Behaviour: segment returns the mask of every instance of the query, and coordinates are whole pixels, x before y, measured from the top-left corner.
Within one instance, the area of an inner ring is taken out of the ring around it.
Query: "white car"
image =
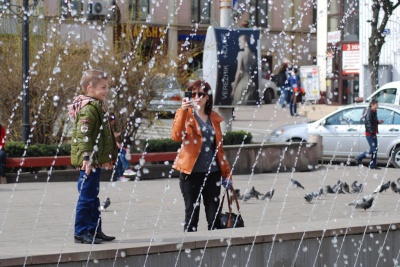
[[[370,102],[370,100],[374,98],[378,100],[379,103],[388,103],[400,105],[400,82],[391,82],[382,86],[376,91],[367,98],[366,102]]]
[[[315,134],[322,136],[324,160],[343,160],[347,162],[354,161],[356,156],[369,149],[365,136],[365,129],[364,122],[361,120],[365,110],[369,105],[367,102],[360,104],[354,104],[341,107],[328,115],[316,121],[307,123],[287,125],[278,128],[273,131],[269,137],[268,142],[296,142],[307,141],[308,135]],[[377,113],[379,120],[383,119],[384,123],[379,125],[378,142],[378,153],[377,157],[379,163],[391,163],[395,168],[400,168],[400,106],[392,104],[380,103]]]
[[[157,79],[153,82],[156,93],[157,92],[156,96],[150,101],[148,108],[149,111],[165,113],[174,114],[181,105],[184,94],[178,81],[176,77],[161,77],[157,76],[153,79]]]
[[[260,82],[259,91],[260,89],[260,96],[262,100],[263,100],[265,104],[269,104],[272,103],[272,100],[278,97],[278,92],[276,84],[272,81],[267,79],[262,78]]]

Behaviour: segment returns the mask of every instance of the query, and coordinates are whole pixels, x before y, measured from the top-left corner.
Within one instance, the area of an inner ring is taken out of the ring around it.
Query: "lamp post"
[[[25,143],[29,138],[30,126],[29,109],[30,111],[29,96],[29,33],[30,11],[35,9],[39,1],[40,0],[33,0],[33,2],[30,6],[29,0],[23,0],[23,6],[11,4],[12,1],[6,0],[4,4],[10,11],[18,17],[22,24],[22,86],[23,98],[22,102],[23,106],[22,119],[22,138]]]

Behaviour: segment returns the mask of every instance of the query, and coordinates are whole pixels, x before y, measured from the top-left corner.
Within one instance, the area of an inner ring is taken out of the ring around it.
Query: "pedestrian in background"
[[[300,77],[300,76],[296,67],[291,71],[290,75],[287,80],[289,85],[290,90],[288,91],[288,95],[290,114],[292,116],[298,116],[297,111],[297,96],[299,95],[301,86]]]
[[[232,184],[231,170],[229,164],[225,158],[223,147],[222,133],[220,124],[224,120],[217,112],[213,111],[213,99],[211,87],[208,83],[202,80],[197,80],[188,88],[192,94],[193,100],[184,99],[181,106],[176,112],[172,128],[172,139],[176,141],[181,141],[182,143],[178,156],[173,165],[173,168],[180,172],[179,182],[185,205],[185,216],[184,231],[191,232],[197,231],[200,209],[201,197],[202,195],[208,226],[208,230],[218,229],[220,225],[218,218],[220,198],[221,181],[223,186],[229,189]]]
[[[0,183],[2,184],[6,184],[7,182],[7,180],[5,176],[5,171],[6,165],[5,167],[6,161],[6,153],[5,149],[6,135],[6,131],[5,127],[0,124]]]
[[[117,149],[115,137],[109,121],[109,117],[104,102],[109,89],[109,76],[105,72],[98,70],[89,70],[84,73],[80,84],[85,95],[79,95],[68,108],[69,113],[74,122],[72,134],[71,153],[71,165],[80,170],[78,182],[78,189],[79,195],[76,207],[76,212],[74,238],[76,243],[98,244],[104,241],[111,241],[116,238],[112,236],[108,236],[103,233],[100,208],[100,201],[98,197],[100,186],[100,182],[101,168],[112,169],[117,156]]]
[[[369,145],[369,151],[364,152],[355,158],[357,165],[362,164],[362,160],[367,157],[366,156],[368,153],[371,157],[369,168],[372,169],[381,169],[377,165],[377,161],[378,141],[377,137],[378,131],[378,124],[382,124],[384,120],[378,120],[377,113],[378,106],[378,102],[376,99],[372,99],[369,106],[364,114],[365,133],[367,141]]]
[[[120,138],[120,133],[115,131],[114,127],[116,118],[114,114],[115,113],[110,113],[109,117],[111,126],[114,132],[114,135],[116,142],[118,150],[118,158],[117,162],[115,166],[115,171],[117,178],[116,180],[122,182],[126,182],[130,180],[131,179],[125,176],[131,176],[136,175],[136,171],[135,173],[131,168],[130,170],[130,164],[129,162],[131,154],[129,146],[130,146],[128,140],[124,140],[123,145],[117,140]]]
[[[281,66],[277,75],[276,82],[280,89],[280,97],[279,101],[282,108],[286,107],[287,101],[288,92],[290,88],[287,80],[288,76],[289,66],[287,60],[284,60],[284,61]]]

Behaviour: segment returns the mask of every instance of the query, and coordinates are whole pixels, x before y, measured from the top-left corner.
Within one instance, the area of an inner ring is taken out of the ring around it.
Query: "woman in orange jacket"
[[[197,227],[199,219],[200,205],[201,195],[203,199],[209,230],[215,229],[219,229],[218,212],[220,201],[219,197],[222,177],[222,185],[229,189],[232,183],[231,170],[229,164],[225,158],[223,147],[222,133],[220,124],[223,120],[219,114],[212,110],[213,101],[212,92],[210,85],[202,80],[197,80],[187,89],[192,92],[192,101],[185,98],[182,102],[182,106],[176,112],[172,129],[172,139],[176,141],[183,141],[177,157],[172,167],[180,172],[180,186],[185,204],[185,220],[184,231],[192,232],[197,231]]]

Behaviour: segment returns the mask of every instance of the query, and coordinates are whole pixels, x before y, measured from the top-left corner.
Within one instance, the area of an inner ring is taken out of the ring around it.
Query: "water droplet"
[[[53,74],[56,74],[61,72],[61,68],[59,67],[55,67],[53,70]]]

